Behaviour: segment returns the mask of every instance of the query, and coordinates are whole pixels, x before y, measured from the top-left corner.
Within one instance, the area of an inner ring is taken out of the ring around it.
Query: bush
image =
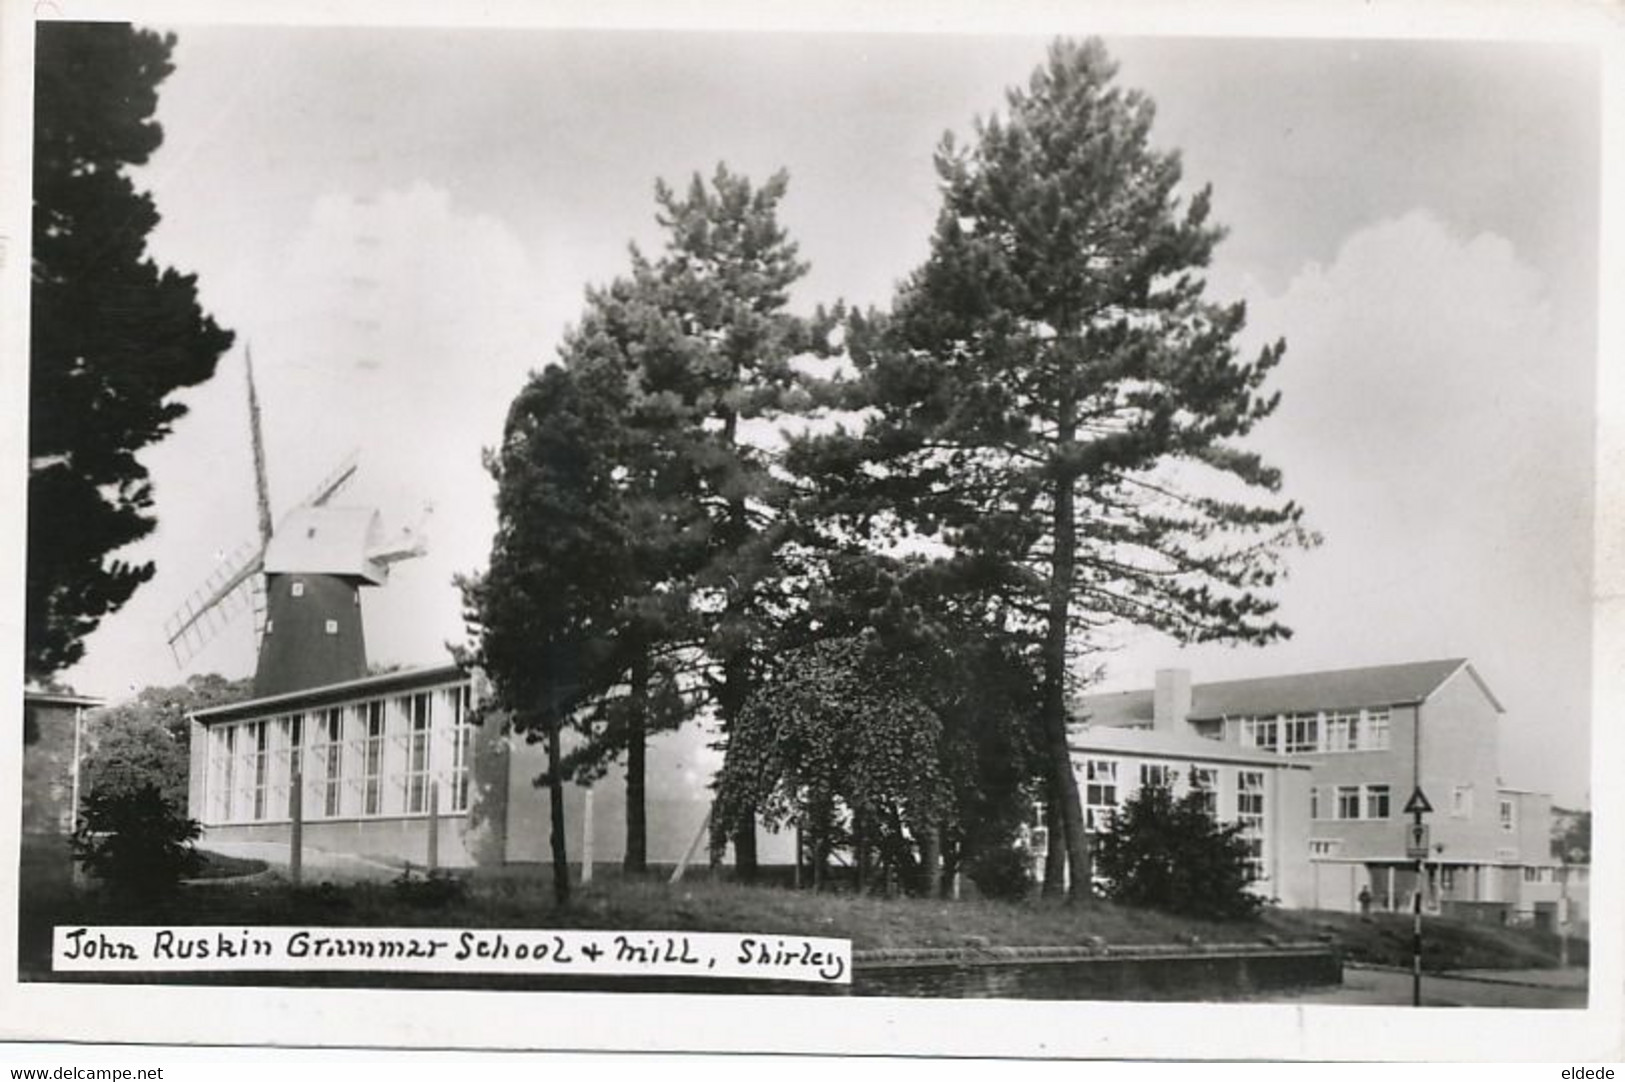
[[[93,789],[84,801],[83,816],[70,841],[74,857],[93,875],[108,886],[146,899],[173,890],[182,878],[198,869],[202,862],[194,846],[202,827],[164,797],[158,785],[150,783],[134,787]]]
[[[461,875],[446,869],[436,869],[420,872],[409,866],[391,882],[397,900],[414,907],[439,908],[466,901],[468,896],[468,884]]]
[[[1106,832],[1098,836],[1095,873],[1104,883],[1106,896],[1116,902],[1206,919],[1240,919],[1255,916],[1263,900],[1248,889],[1253,880],[1247,841],[1240,836],[1241,825],[1218,823],[1206,808],[1204,793],[1193,791],[1176,800],[1165,786],[1146,786],[1122,806]]]
[[[1034,884],[1030,854],[1018,845],[982,850],[967,861],[966,873],[982,896],[990,899],[1020,901],[1029,896]]]

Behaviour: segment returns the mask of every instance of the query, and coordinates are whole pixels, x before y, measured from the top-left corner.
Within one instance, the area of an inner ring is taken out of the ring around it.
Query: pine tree
[[[135,456],[141,448],[166,436],[187,408],[169,398],[173,391],[208,380],[233,338],[198,307],[194,277],[158,267],[145,253],[146,237],[160,220],[152,198],[134,187],[126,168],[146,163],[163,139],[154,115],[159,85],[173,69],[169,59],[174,39],[120,24],[44,22],[37,26],[30,369],[28,558],[26,596],[26,673],[36,681],[75,663],[84,654],[84,639],[156,572],[153,563],[134,564],[108,555],[152,532],[154,497],[146,469]]]
[[[806,406],[803,379],[791,360],[813,345],[812,324],[788,312],[789,289],[806,271],[776,214],[789,180],[781,171],[759,187],[720,165],[708,184],[696,175],[682,196],[661,182],[656,192],[666,248],[652,261],[634,251],[634,270],[627,288],[641,299],[642,318],[630,331],[625,346],[637,358],[638,391],[648,404],[644,421],[659,431],[661,446],[689,465],[690,506],[698,512],[697,530],[704,539],[704,562],[690,578],[687,594],[699,619],[699,637],[710,666],[702,679],[726,734],[738,718],[760,670],[762,641],[787,600],[780,592],[784,569],[777,556],[791,529],[783,511],[789,490],[773,470],[775,455],[752,438],[752,430]],[[756,865],[754,823],[746,816],[735,835],[736,868],[747,879]]]
[[[1234,344],[1245,320],[1244,306],[1207,300],[1202,273],[1223,231],[1209,223],[1209,191],[1182,194],[1180,158],[1148,143],[1154,108],[1146,96],[1114,86],[1115,68],[1100,43],[1056,43],[1027,86],[1008,94],[1007,115],[979,122],[974,146],[962,150],[946,137],[936,159],[944,198],[927,261],[905,282],[888,315],[852,325],[852,352],[876,415],[860,443],[826,453],[826,462],[843,462],[824,482],[856,508],[889,507],[911,531],[947,546],[933,573],[989,600],[987,618],[1042,659],[1042,733],[1052,803],[1058,806],[1074,897],[1088,894],[1090,855],[1067,738],[1070,668],[1099,626],[1124,621],[1165,631],[1183,641],[1267,642],[1286,635],[1268,595],[1287,547],[1313,543],[1295,505],[1278,497],[1280,474],[1236,443],[1276,407],[1262,385],[1285,351],[1279,341],[1244,361]]]
[[[483,575],[460,580],[472,645],[467,660],[482,667],[491,679],[497,704],[509,712],[513,729],[546,744],[555,897],[562,906],[570,896],[562,788],[570,773],[563,749],[563,732],[581,708],[614,684],[625,668],[624,641],[616,633],[627,573],[625,506],[618,498],[619,434],[626,389],[620,372],[608,365],[552,366],[533,376],[510,407],[501,446],[487,455],[487,466],[497,482],[498,525],[489,567]]]

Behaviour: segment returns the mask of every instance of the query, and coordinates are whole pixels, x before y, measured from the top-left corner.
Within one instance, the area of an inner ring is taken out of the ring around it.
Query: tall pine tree
[[[737,720],[759,673],[762,645],[772,624],[787,604],[778,554],[790,531],[783,509],[790,492],[774,470],[775,453],[763,445],[764,425],[807,407],[803,376],[791,361],[813,345],[813,325],[788,311],[789,289],[807,270],[777,216],[789,179],[781,172],[759,186],[720,165],[708,183],[696,175],[682,195],[662,183],[656,188],[666,247],[653,261],[634,253],[633,286],[658,316],[645,321],[637,348],[639,392],[666,410],[661,423],[665,446],[692,466],[691,506],[699,512],[706,541],[703,566],[692,576],[690,594],[709,668],[703,678],[726,734]],[[747,814],[734,832],[736,867],[745,879],[755,874],[755,823]]]
[[[889,506],[909,529],[945,547],[932,573],[993,599],[987,617],[1040,656],[1043,682],[1041,717],[1050,801],[1058,808],[1075,898],[1090,891],[1090,855],[1067,737],[1070,672],[1096,627],[1123,621],[1164,631],[1183,641],[1267,642],[1286,635],[1268,595],[1287,547],[1313,543],[1294,504],[1279,498],[1279,473],[1236,443],[1276,407],[1263,382],[1285,352],[1279,341],[1248,360],[1237,353],[1245,308],[1206,299],[1202,274],[1223,231],[1209,223],[1209,191],[1182,194],[1179,156],[1151,148],[1152,102],[1114,85],[1115,67],[1099,42],[1057,42],[1027,85],[1008,94],[1007,115],[978,123],[974,146],[961,150],[947,137],[936,157],[944,198],[927,260],[903,285],[889,316],[853,326],[852,348],[876,413],[860,449],[834,453],[827,486],[844,487],[856,506]]]
[[[83,656],[85,638],[155,573],[153,563],[131,564],[109,555],[152,532],[152,486],[136,452],[167,434],[186,409],[170,397],[173,391],[208,380],[233,338],[198,307],[194,278],[159,266],[145,254],[146,238],[160,220],[152,198],[134,187],[126,168],[145,163],[163,140],[156,121],[157,88],[170,72],[173,39],[121,24],[43,22],[37,26],[30,369],[28,554],[26,596],[26,674],[41,681]]]

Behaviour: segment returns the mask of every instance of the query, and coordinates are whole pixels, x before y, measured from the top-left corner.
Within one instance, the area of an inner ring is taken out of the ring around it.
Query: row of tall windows
[[[301,778],[301,814],[307,819],[342,818],[427,814],[437,799],[439,812],[462,813],[469,808],[474,738],[470,685],[458,685],[212,726],[209,730],[204,806],[211,824],[287,819],[290,813],[294,778]]]
[[[1240,719],[1241,742],[1247,746],[1289,755],[1388,750],[1390,746],[1390,714],[1385,708],[1354,711],[1329,711],[1307,712],[1271,717],[1245,717]]]
[[[1084,760],[1085,781],[1083,799],[1086,829],[1093,832],[1109,829],[1111,817],[1127,794],[1119,784],[1119,760],[1101,758]],[[1158,785],[1180,794],[1196,792],[1209,814],[1217,816],[1219,811],[1219,767],[1194,765],[1184,770],[1171,764],[1140,763],[1138,771],[1139,786]],[[1245,836],[1261,840],[1264,833],[1265,772],[1241,770],[1237,772],[1237,816],[1243,823]],[[1262,844],[1255,848],[1262,853]]]

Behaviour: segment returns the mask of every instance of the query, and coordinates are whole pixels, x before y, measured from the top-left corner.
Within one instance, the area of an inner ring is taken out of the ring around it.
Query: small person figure
[[[1358,899],[1362,916],[1369,916],[1371,909],[1373,899],[1369,886],[1362,886]]]

